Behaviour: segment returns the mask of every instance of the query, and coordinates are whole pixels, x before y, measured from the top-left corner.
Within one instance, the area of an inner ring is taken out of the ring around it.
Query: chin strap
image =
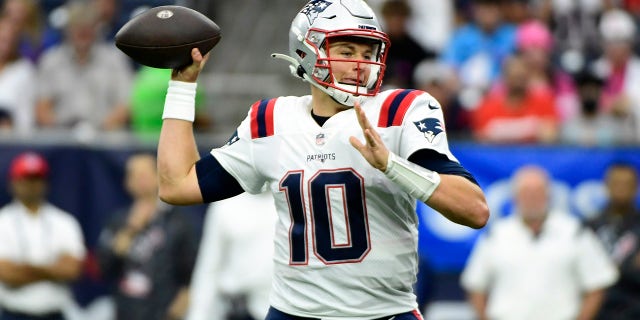
[[[331,97],[337,102],[341,104],[346,106],[353,107],[356,101],[362,103],[363,99],[350,94],[341,92],[334,89],[330,90],[321,85],[314,81],[309,76],[301,67],[300,63],[294,58],[290,56],[284,54],[276,53],[272,53],[271,56],[273,58],[280,59],[289,62],[289,68],[292,75],[300,78],[314,86],[323,92]]]

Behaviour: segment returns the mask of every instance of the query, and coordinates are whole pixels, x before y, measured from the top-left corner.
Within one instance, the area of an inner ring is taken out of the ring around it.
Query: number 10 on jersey
[[[292,222],[289,231],[290,253],[290,265],[308,265],[309,248],[312,247],[315,256],[325,264],[354,263],[361,262],[370,250],[370,238],[368,220],[365,202],[364,180],[357,172],[350,168],[332,170],[319,170],[304,186],[304,171],[289,171],[280,181],[279,190],[284,192],[289,206],[289,211]],[[333,219],[339,215],[331,210],[337,207],[343,207],[347,244],[336,244],[334,235],[335,227]],[[332,189],[340,190],[341,197],[331,196],[337,194]],[[312,223],[309,231],[307,225],[307,218]],[[341,205],[331,205],[335,201],[339,201]],[[311,239],[311,245],[306,240]],[[310,208],[308,213],[305,208]]]

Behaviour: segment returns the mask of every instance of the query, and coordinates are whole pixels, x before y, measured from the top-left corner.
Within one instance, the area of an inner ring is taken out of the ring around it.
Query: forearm
[[[37,268],[42,273],[51,281],[68,282],[73,281],[77,279],[81,274],[83,261],[72,256],[67,254],[61,254],[58,258],[53,264]]]
[[[190,204],[201,201],[201,199],[193,199],[194,192],[188,192],[184,186],[188,185],[188,179],[190,175],[195,176],[195,164],[199,157],[193,131],[193,119],[195,111],[195,99],[196,85],[192,83],[187,83],[172,81],[169,86],[163,114],[163,123],[160,135],[158,149],[158,162],[159,190],[160,198],[167,202],[174,204]],[[200,195],[196,191],[194,195]]]
[[[476,314],[478,320],[484,320],[488,319],[486,312],[487,296],[485,293],[477,292],[468,292],[468,299]]]
[[[199,159],[199,153],[198,153],[193,132],[192,123],[187,121],[174,119],[165,119],[162,126],[158,148],[158,164],[159,186],[160,198],[168,203],[177,204],[190,204],[202,202],[202,198],[199,192],[190,192],[182,187],[188,183],[186,181],[190,176],[195,177],[195,164]]]
[[[198,49],[194,48],[191,52],[193,64],[179,70],[174,68],[168,90],[163,113],[163,124],[161,131],[158,148],[159,195],[163,201],[173,204],[189,204],[202,203],[203,200],[195,170],[195,163],[200,159],[193,132],[193,123],[195,115],[196,80],[208,57],[203,57]]]
[[[0,262],[0,281],[12,287],[19,287],[33,283],[43,281],[60,281],[65,282],[74,280],[78,278],[81,272],[81,268],[82,264],[80,260],[67,255],[63,255],[54,264],[43,266],[37,266],[26,264],[18,264],[7,261]]]
[[[489,215],[487,205],[482,190],[476,185],[465,178],[460,176],[454,175],[440,174],[441,182],[426,203],[428,205],[453,222],[475,228],[480,228],[485,225]]]
[[[0,281],[10,287],[19,287],[37,282],[51,280],[47,273],[41,268],[25,264],[19,264],[7,261],[0,261]]]
[[[35,110],[35,115],[36,121],[38,126],[45,127],[49,127],[54,125],[56,121],[55,116],[53,112],[53,101],[46,99],[44,100],[40,100],[37,104]]]
[[[590,320],[594,319],[599,310],[604,297],[604,289],[599,289],[588,292],[584,294],[581,307],[578,315],[576,319],[579,320]]]
[[[124,104],[118,104],[113,107],[113,110],[104,121],[103,124],[104,129],[109,130],[115,130],[124,128],[129,118],[129,111],[128,107]]]
[[[178,292],[174,298],[171,304],[167,313],[167,318],[171,320],[176,320],[184,318],[187,312],[189,305],[189,291],[188,287],[182,287]]]

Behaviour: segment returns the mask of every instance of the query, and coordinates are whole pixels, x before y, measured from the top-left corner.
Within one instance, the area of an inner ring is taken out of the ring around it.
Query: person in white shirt
[[[85,252],[83,237],[80,226],[73,216],[50,204],[45,200],[46,186],[46,179],[49,169],[47,162],[43,157],[35,153],[27,152],[16,157],[11,164],[9,171],[11,190],[14,200],[0,210],[0,267],[0,307],[2,311],[1,320],[64,320],[62,311],[71,301],[72,297],[68,284],[80,276]]]
[[[19,52],[19,39],[20,31],[13,23],[10,19],[0,16],[0,130],[9,133],[15,133],[21,135],[28,135],[33,132],[35,119],[34,117],[36,70],[35,66],[26,58],[21,56]]]
[[[566,212],[549,210],[550,182],[547,172],[537,166],[525,166],[517,171],[513,179],[515,213],[495,223],[476,245],[462,275],[461,282],[479,319],[506,319],[533,320],[576,319],[580,320],[593,319],[601,304],[604,290],[617,280],[617,271],[594,233]]]
[[[203,236],[192,280],[190,302],[187,320],[230,319],[264,319],[269,309],[269,297],[273,268],[273,242],[277,216],[274,202],[268,193],[254,195],[243,193],[237,196],[211,204],[206,214]]]

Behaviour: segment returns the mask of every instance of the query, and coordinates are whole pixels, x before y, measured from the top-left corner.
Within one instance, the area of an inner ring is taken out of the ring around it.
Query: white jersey
[[[416,200],[403,191],[381,172],[371,166],[349,142],[351,136],[365,141],[353,108],[337,113],[320,126],[311,117],[311,96],[298,97],[284,97],[256,102],[228,145],[210,151],[226,170],[250,193],[258,193],[267,188],[272,192],[279,216],[275,237],[274,278],[271,297],[271,305],[281,311],[298,316],[328,319],[369,319],[413,310],[417,306],[412,286],[416,279],[417,265],[417,218],[415,212]],[[441,108],[437,101],[427,93],[415,90],[389,90],[369,99],[361,105],[368,119],[377,129],[388,149],[405,159],[419,149],[433,149],[452,160],[457,161],[449,151]]]

